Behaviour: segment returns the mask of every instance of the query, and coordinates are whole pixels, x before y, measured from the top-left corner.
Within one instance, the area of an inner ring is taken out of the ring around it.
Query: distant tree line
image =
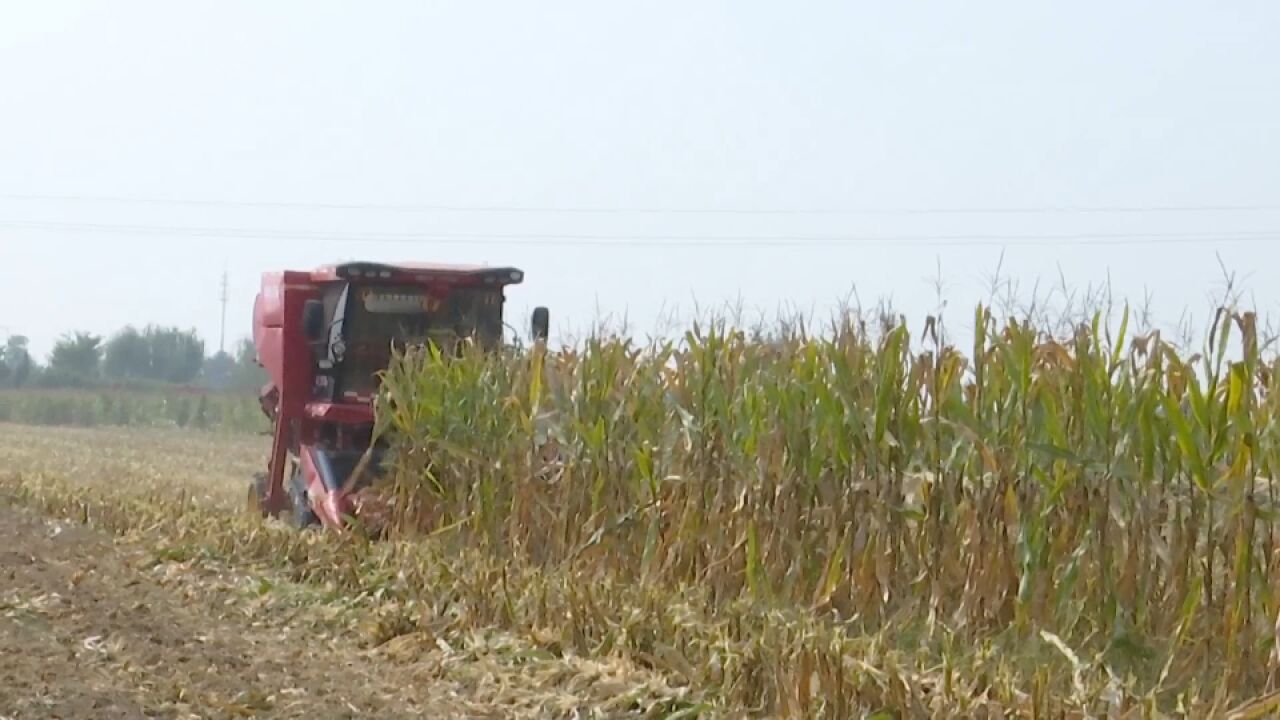
[[[242,340],[231,353],[219,352],[206,356],[205,343],[195,331],[151,325],[141,329],[129,326],[106,338],[87,332],[68,333],[59,338],[45,362],[40,364],[29,352],[27,337],[12,335],[0,349],[0,387],[70,388],[109,385],[145,386],[191,385],[220,390],[258,390],[266,381],[265,372],[256,363],[252,341]]]

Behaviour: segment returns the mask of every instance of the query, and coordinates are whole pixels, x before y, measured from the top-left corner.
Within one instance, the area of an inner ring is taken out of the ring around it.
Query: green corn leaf
[[[1191,464],[1195,482],[1203,489],[1207,489],[1208,485],[1207,473],[1200,450],[1193,437],[1191,429],[1176,400],[1167,396],[1164,400],[1164,406],[1168,419],[1174,430],[1176,441],[1183,455]]]

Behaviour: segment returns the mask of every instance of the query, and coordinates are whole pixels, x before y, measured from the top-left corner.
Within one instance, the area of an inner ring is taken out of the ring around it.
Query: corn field
[[[246,432],[265,432],[269,427],[255,398],[247,394],[118,391],[106,390],[0,390],[0,421],[33,425],[87,427],[107,426],[130,427],[169,427]]]
[[[934,318],[915,337],[903,321],[845,318],[819,336],[794,327],[768,336],[714,323],[675,341],[646,345],[602,334],[571,350],[449,360],[422,349],[397,356],[385,377],[378,416],[395,449],[402,528],[481,549],[525,567],[553,569],[627,593],[696,597],[678,620],[610,613],[610,597],[581,598],[573,614],[583,651],[675,658],[697,686],[719,688],[727,698],[782,713],[835,717],[882,708],[967,712],[985,698],[1041,716],[1115,710],[1204,712],[1236,704],[1272,707],[1277,678],[1278,549],[1273,478],[1280,463],[1280,396],[1270,392],[1277,364],[1260,345],[1254,314],[1220,310],[1200,353],[1177,348],[1155,331],[1132,332],[1127,310],[1115,324],[1096,316],[1064,337],[978,307],[971,350],[950,346]]]

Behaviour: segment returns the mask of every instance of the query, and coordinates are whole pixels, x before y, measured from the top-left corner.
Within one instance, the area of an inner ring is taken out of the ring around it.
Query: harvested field
[[[613,658],[587,659],[549,652],[533,641],[390,596],[310,575],[320,561],[336,569],[355,561],[338,542],[263,525],[240,514],[247,474],[261,468],[265,438],[176,431],[0,427],[0,718],[421,717],[500,718],[663,716],[679,705],[677,692],[656,674]]]
[[[397,674],[382,672],[377,660],[344,643],[314,639],[297,623],[255,613],[251,596],[193,575],[186,577],[181,565],[160,562],[140,548],[117,545],[101,533],[6,505],[0,508],[0,575],[5,581],[0,597],[0,714],[16,718],[244,717],[264,713],[282,717],[410,716],[416,713],[464,716],[468,706],[442,686],[427,685],[423,693],[409,693]]]

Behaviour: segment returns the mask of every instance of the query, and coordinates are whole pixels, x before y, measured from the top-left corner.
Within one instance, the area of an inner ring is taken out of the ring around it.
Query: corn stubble
[[[397,356],[386,376],[378,414],[396,449],[399,528],[449,546],[476,548],[508,567],[492,587],[515,594],[507,613],[557,621],[535,595],[506,589],[518,577],[570,577],[560,609],[576,651],[623,654],[664,670],[734,706],[807,716],[845,717],[885,709],[912,715],[1014,712],[1039,717],[1117,712],[1262,715],[1276,705],[1277,551],[1273,477],[1280,452],[1274,358],[1263,358],[1254,314],[1220,310],[1201,353],[1183,353],[1155,332],[1131,333],[1127,310],[1116,329],[1097,315],[1064,338],[978,307],[972,351],[948,347],[934,318],[915,339],[899,321],[843,319],[819,338],[796,326],[766,337],[718,323],[690,332],[680,343],[648,345],[600,333],[576,350],[448,360],[424,349]]]

